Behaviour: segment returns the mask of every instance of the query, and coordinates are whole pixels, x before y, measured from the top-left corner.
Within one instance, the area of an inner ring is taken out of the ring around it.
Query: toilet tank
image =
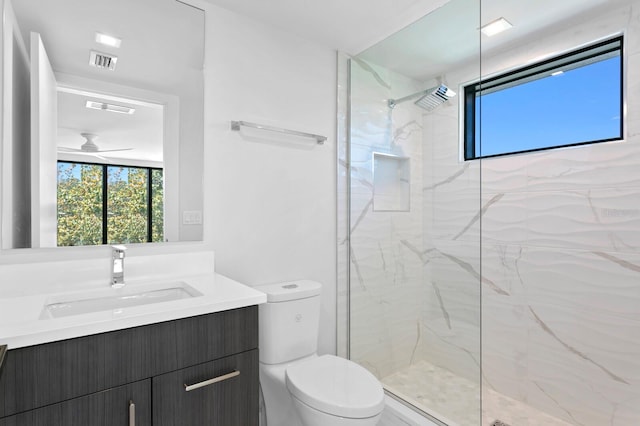
[[[284,363],[316,353],[319,327],[320,298],[321,284],[317,282],[308,280],[302,280],[289,282],[259,286],[255,288],[267,294],[267,303],[259,305],[259,344],[260,362],[267,364],[275,364]]]

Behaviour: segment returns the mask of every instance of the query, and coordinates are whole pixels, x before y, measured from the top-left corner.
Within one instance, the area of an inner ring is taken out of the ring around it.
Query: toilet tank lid
[[[311,297],[319,295],[321,290],[321,284],[318,282],[310,280],[298,280],[294,281],[291,281],[265,285],[257,286],[254,288],[267,294],[267,302],[281,302]]]

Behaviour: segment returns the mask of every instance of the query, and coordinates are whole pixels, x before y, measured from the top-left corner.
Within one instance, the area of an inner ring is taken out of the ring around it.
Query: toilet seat
[[[289,367],[286,371],[286,381],[287,387],[293,396],[311,407],[331,415],[349,418],[366,418],[378,415],[384,408],[384,392],[380,383],[371,373],[359,365],[351,361],[331,355],[324,355]]]

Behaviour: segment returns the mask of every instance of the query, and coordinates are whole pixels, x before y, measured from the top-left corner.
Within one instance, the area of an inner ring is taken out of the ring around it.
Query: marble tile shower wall
[[[399,104],[392,111],[386,103],[387,99],[403,97],[424,88],[420,83],[378,66],[354,58],[351,62],[351,219],[350,273],[351,279],[351,358],[368,368],[380,378],[409,365],[415,356],[420,330],[419,324],[426,295],[422,283],[422,204],[421,199],[422,177],[422,130],[421,115],[411,102]],[[373,156],[374,152],[410,158],[410,208],[408,212],[373,211]]]
[[[458,97],[431,112],[423,114],[423,179],[422,196],[424,213],[423,218],[423,249],[422,256],[425,298],[420,325],[421,329],[420,357],[457,375],[479,384],[480,380],[480,226],[480,184],[479,163],[461,163],[458,139],[459,116]],[[465,71],[450,72],[443,77],[447,85],[460,93],[458,85],[478,78],[479,68],[478,64],[465,67]],[[479,401],[468,401],[468,412],[479,413]]]
[[[482,160],[482,267],[483,285],[482,337],[484,389],[492,388],[573,424],[593,426],[609,425],[624,426],[640,424],[640,72],[640,5],[636,2],[564,31],[498,56],[483,58],[483,75],[526,62],[527,58],[564,50],[619,31],[625,30],[627,65],[626,141]],[[536,424],[534,420],[521,419],[523,425]]]

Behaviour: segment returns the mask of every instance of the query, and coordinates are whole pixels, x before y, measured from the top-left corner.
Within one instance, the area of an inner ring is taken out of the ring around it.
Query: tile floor
[[[420,409],[427,412],[451,426],[479,426],[480,412],[480,388],[478,384],[456,375],[445,369],[436,366],[426,361],[421,361],[411,366],[381,379],[386,390],[401,398]],[[483,401],[482,426],[489,426],[498,419],[508,426],[571,426],[571,424],[539,411],[523,403],[489,389],[485,389]]]

